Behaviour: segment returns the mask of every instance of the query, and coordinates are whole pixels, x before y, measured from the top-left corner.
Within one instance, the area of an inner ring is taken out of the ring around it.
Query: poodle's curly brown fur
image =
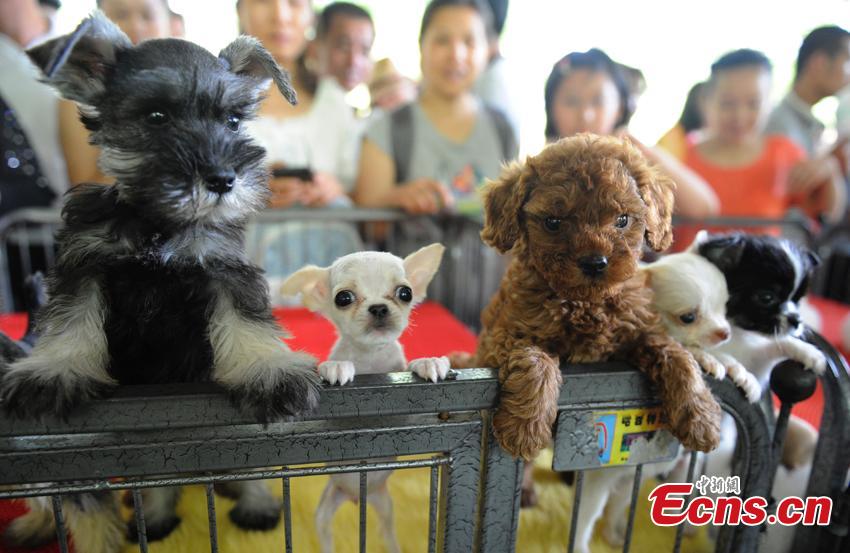
[[[550,441],[561,383],[560,364],[621,359],[640,367],[658,387],[672,433],[688,448],[706,451],[718,445],[720,409],[709,390],[693,357],[663,331],[657,315],[650,309],[651,292],[635,273],[644,241],[657,252],[669,247],[672,237],[673,183],[649,166],[637,149],[625,140],[581,134],[547,146],[540,154],[506,167],[498,181],[489,184],[485,194],[485,224],[481,238],[502,253],[510,251],[513,257],[501,286],[482,315],[483,329],[474,361],[479,366],[498,367],[501,386],[500,404],[494,420],[494,431],[502,447],[514,455],[530,460]],[[604,256],[608,266],[596,276],[587,276],[579,263],[589,256]]]

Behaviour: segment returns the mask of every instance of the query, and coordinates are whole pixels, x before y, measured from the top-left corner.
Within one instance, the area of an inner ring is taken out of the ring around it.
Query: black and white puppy
[[[239,408],[262,421],[278,420],[312,409],[318,402],[320,383],[314,358],[288,349],[271,312],[268,291],[260,269],[249,264],[243,253],[244,228],[250,215],[266,206],[269,178],[262,164],[265,153],[240,126],[256,110],[270,79],[290,102],[296,101],[288,77],[256,39],[241,36],[216,56],[189,42],[175,39],[149,40],[136,46],[98,11],[71,33],[28,51],[31,58],[45,73],[45,82],[80,105],[81,118],[101,152],[100,169],[117,180],[115,186],[80,185],[68,192],[63,211],[64,227],[58,232],[59,256],[48,280],[49,299],[39,318],[39,338],[30,355],[11,364],[4,372],[0,390],[3,410],[17,417],[64,416],[78,406],[123,384],[214,382],[226,388]],[[267,528],[278,522],[279,503],[255,484],[246,483],[244,504],[241,500],[230,515],[242,527]],[[176,524],[174,490],[150,502],[148,532],[167,534]]]
[[[806,293],[811,273],[819,262],[815,255],[788,240],[769,236],[760,236],[735,233],[727,235],[705,236],[693,246],[694,250],[716,265],[724,274],[728,287],[727,318],[732,326],[731,339],[718,349],[735,358],[754,374],[765,390],[772,366],[784,359],[793,359],[820,375],[826,370],[826,360],[822,352],[804,340],[806,328],[800,315],[799,302]]]
[[[261,270],[245,261],[241,242],[248,217],[265,206],[268,193],[267,176],[262,164],[264,153],[239,126],[242,120],[254,113],[268,79],[273,79],[283,94],[295,100],[287,77],[255,39],[240,36],[216,57],[190,42],[173,39],[147,41],[133,47],[125,35],[103,16],[97,14],[85,20],[75,32],[29,51],[31,58],[46,72],[46,82],[81,105],[82,118],[102,152],[100,163],[103,172],[116,178],[116,186],[80,185],[69,191],[63,211],[64,226],[58,234],[60,253],[49,280],[49,300],[40,317],[40,339],[30,356],[10,366],[2,384],[3,409],[24,418],[51,412],[63,416],[80,403],[103,394],[116,385],[212,381],[227,387],[240,407],[263,420],[274,420],[310,409],[318,400],[319,380],[312,357],[290,351],[280,339],[282,332],[273,319]]]

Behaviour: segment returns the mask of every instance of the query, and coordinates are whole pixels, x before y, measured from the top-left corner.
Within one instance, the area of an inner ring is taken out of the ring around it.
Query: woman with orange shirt
[[[844,210],[845,199],[839,175],[833,166],[823,165],[811,170],[802,170],[806,154],[787,138],[779,136],[764,136],[763,131],[769,107],[767,103],[771,76],[771,64],[764,54],[743,48],[725,55],[712,65],[711,76],[705,86],[703,108],[705,131],[702,140],[687,147],[684,160],[686,165],[702,176],[711,185],[718,197],[721,216],[748,216],[773,219],[783,218],[789,207],[797,206],[813,217],[839,218]]]

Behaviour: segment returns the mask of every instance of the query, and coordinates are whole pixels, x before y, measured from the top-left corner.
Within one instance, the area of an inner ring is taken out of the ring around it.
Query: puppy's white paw
[[[797,360],[804,365],[807,369],[811,370],[818,375],[822,375],[826,371],[827,363],[826,357],[824,355],[819,349],[806,342],[801,349]]]
[[[344,385],[352,381],[355,375],[355,365],[350,361],[327,361],[320,364],[318,368],[319,373],[323,379],[333,385],[337,384]]]
[[[742,391],[750,403],[754,403],[758,402],[762,394],[762,387],[758,380],[753,374],[745,370],[736,378],[732,378],[735,383]]]
[[[726,377],[727,373],[726,367],[718,361],[715,356],[698,348],[688,348],[704,372],[712,376],[718,380],[722,380]]]
[[[420,378],[434,382],[445,379],[450,367],[450,363],[448,358],[444,356],[438,357],[422,358],[411,361],[408,366],[408,370],[417,374]]]

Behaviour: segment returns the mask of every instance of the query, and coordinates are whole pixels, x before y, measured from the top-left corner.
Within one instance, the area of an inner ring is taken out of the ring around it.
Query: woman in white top
[[[345,191],[353,182],[354,167],[353,152],[349,144],[356,144],[347,121],[354,116],[344,103],[343,94],[331,79],[323,80],[317,85],[315,79],[304,67],[303,56],[308,43],[307,32],[313,22],[314,14],[311,0],[239,0],[236,7],[242,32],[257,37],[279,64],[289,72],[298,98],[298,105],[291,106],[273,87],[261,105],[256,120],[248,122],[247,128],[266,149],[269,163],[273,169],[308,169],[313,180],[290,177],[271,178],[270,185],[272,192],[271,207],[280,208],[299,205],[320,207],[347,200]]]

